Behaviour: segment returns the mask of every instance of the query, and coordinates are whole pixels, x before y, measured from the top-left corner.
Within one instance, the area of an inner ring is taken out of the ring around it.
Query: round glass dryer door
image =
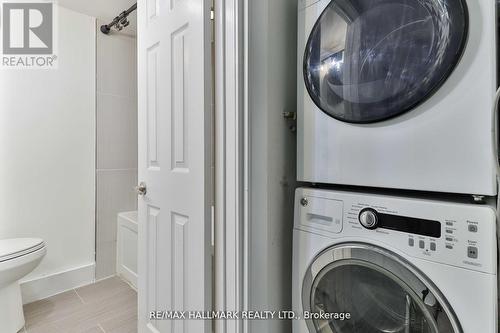
[[[306,321],[310,333],[460,333],[462,330],[458,321],[441,293],[429,281],[410,265],[395,255],[378,247],[360,244],[347,244],[334,247],[322,253],[310,267],[306,274],[303,286],[302,298],[304,311],[317,314]],[[342,320],[337,314],[349,313],[351,318]],[[329,314],[333,319],[326,318]]]
[[[468,19],[467,8],[464,0],[332,0],[321,15],[312,30],[306,46],[303,67],[305,85],[313,101],[322,111],[339,120],[354,123],[368,123],[380,121],[396,116],[411,110],[426,99],[444,83],[459,61],[465,47],[468,30]]]

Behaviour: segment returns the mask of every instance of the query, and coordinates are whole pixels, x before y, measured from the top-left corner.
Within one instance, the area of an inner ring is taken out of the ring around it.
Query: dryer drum
[[[306,45],[304,57],[303,70],[305,84],[312,100],[322,111],[339,120],[354,123],[368,123],[380,121],[402,114],[414,108],[428,98],[445,82],[459,62],[465,48],[468,31],[468,21],[467,6],[463,0],[332,0],[320,16],[313,28]]]

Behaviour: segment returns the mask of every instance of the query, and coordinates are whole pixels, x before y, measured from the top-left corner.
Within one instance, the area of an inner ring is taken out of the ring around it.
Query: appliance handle
[[[498,129],[499,131],[498,121],[499,117],[498,116],[499,111],[500,95],[500,89],[499,87],[497,91],[496,91],[493,111],[492,118],[492,136],[494,152],[495,162],[496,160],[497,177],[497,181],[500,176],[500,162],[499,157],[500,159],[499,152],[499,142]]]

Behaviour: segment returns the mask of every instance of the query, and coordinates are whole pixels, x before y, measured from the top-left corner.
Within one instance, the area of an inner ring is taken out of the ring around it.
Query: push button
[[[419,243],[419,248],[424,249],[425,247],[425,242],[422,240],[420,240]]]
[[[413,247],[414,245],[414,239],[413,238],[409,238],[408,243],[410,247]]]
[[[470,232],[474,232],[474,233],[478,231],[478,229],[477,225],[469,224],[468,227],[468,231]]]
[[[430,244],[430,250],[432,251],[436,251],[436,243],[432,242]]]
[[[478,249],[477,247],[469,246],[467,250],[468,253],[467,254],[469,258],[476,259],[478,258]]]

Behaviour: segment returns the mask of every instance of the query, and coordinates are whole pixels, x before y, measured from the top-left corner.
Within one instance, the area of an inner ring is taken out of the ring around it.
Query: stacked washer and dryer
[[[495,0],[299,0],[298,137],[298,180],[312,185],[296,190],[294,233],[293,278],[293,306],[295,313],[316,315],[294,321],[293,333],[497,333],[497,211],[496,207],[498,158],[497,119],[497,5]],[[475,198],[479,203],[463,198]]]

